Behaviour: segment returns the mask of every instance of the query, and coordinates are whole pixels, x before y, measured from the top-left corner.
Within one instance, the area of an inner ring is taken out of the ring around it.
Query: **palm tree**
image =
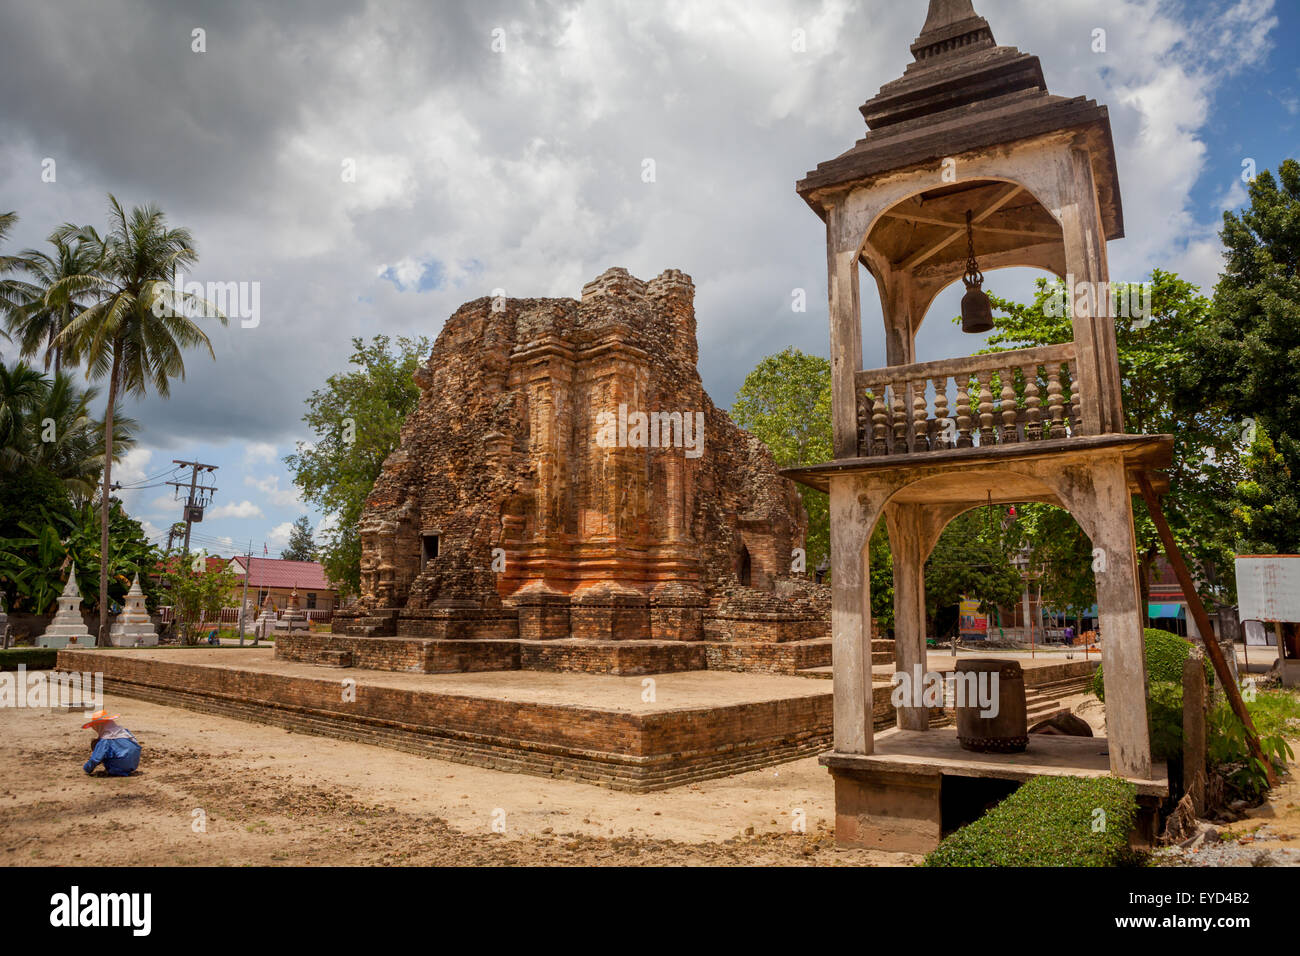
[[[15,297],[15,291],[13,287],[13,280],[0,278],[0,312],[8,312]],[[0,245],[4,242],[11,230],[18,220],[17,212],[11,211],[6,213],[0,213]],[[16,256],[0,255],[0,277],[20,267],[23,263],[22,258]],[[0,329],[0,333],[9,338],[8,334]]]
[[[92,498],[103,466],[104,444],[104,423],[92,416],[92,408],[100,394],[96,388],[81,388],[71,376],[61,373],[49,378],[19,361],[9,368],[0,363],[0,474],[20,472],[27,468],[42,471],[58,479],[74,501],[81,502]],[[139,426],[133,419],[117,416],[114,427],[113,456],[115,462],[135,444],[133,434]]]
[[[29,423],[30,413],[41,401],[48,387],[48,380],[37,370],[19,362],[10,367],[0,364],[0,469],[13,470],[24,461],[24,432]]]
[[[7,330],[19,346],[21,357],[28,359],[43,351],[44,368],[58,373],[62,369],[66,347],[58,342],[59,333],[84,306],[83,298],[60,283],[63,279],[88,273],[94,265],[95,248],[81,237],[81,228],[66,223],[49,236],[48,240],[54,248],[53,254],[31,249],[24,251],[19,258],[18,271],[26,273],[28,278],[8,280]],[[75,354],[66,356],[75,362]]]
[[[112,447],[115,412],[120,393],[144,396],[151,384],[160,396],[169,396],[171,377],[184,377],[183,349],[203,345],[215,359],[209,338],[188,316],[166,305],[174,299],[171,284],[178,269],[192,266],[198,259],[189,230],[167,227],[163,212],[153,204],[133,208],[129,214],[110,193],[110,226],[103,238],[89,227],[79,233],[95,250],[94,264],[86,274],[62,278],[51,291],[60,296],[83,297],[90,302],[59,334],[55,343],[82,357],[92,380],[108,376],[108,388],[104,419],[105,447]],[[108,629],[108,549],[111,502],[111,456],[106,455],[102,474],[101,517],[100,613],[99,642],[105,642]],[[183,293],[179,296],[184,304],[208,304]],[[225,325],[225,316],[216,316]]]
[[[80,388],[70,376],[61,373],[54,376],[47,391],[31,415],[33,422],[28,463],[53,475],[61,481],[74,501],[83,502],[93,498],[96,485],[103,469],[105,423],[92,417],[91,408],[100,394],[97,388]],[[113,461],[117,462],[135,443],[134,434],[139,427],[133,419],[118,415],[114,419]]]

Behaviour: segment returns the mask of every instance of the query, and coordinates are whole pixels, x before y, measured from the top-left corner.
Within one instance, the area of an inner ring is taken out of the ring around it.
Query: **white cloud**
[[[31,38],[0,61],[0,80],[33,92],[0,105],[0,189],[23,214],[13,246],[36,245],[58,221],[101,222],[105,191],[131,201],[155,200],[198,238],[203,256],[196,279],[260,280],[263,318],[260,327],[212,329],[215,363],[196,350],[168,402],[151,395],[130,408],[155,440],[242,441],[247,465],[267,465],[300,434],[304,398],[346,364],[353,335],[434,335],[459,304],[501,286],[511,296],[578,295],[583,283],[616,264],[646,279],[671,266],[693,274],[699,295],[702,372],[721,404],[760,357],[787,346],[826,351],[824,227],[792,191],[801,173],[849,148],[865,131],[856,107],[904,71],[925,5],[843,0],[681,0],[523,5],[490,5],[408,5],[395,22],[378,10],[342,13],[333,5],[228,20],[222,54],[199,59],[164,38],[172,28],[162,15],[127,26],[108,5],[92,5],[71,21],[46,4],[0,6],[0,33]],[[1171,265],[1207,287],[1216,277],[1217,217],[1191,197],[1207,166],[1214,96],[1224,79],[1261,64],[1278,29],[1272,0],[1172,4],[1157,0],[977,0],[999,42],[1039,56],[1053,94],[1090,97],[1109,107],[1118,156],[1128,238],[1109,246],[1112,276],[1122,281]],[[753,325],[796,287],[814,290],[806,323]],[[34,188],[26,171],[38,167],[53,141],[78,160],[59,164],[59,189]],[[275,481],[254,479],[268,506],[298,506]],[[173,97],[165,112],[126,108],[160,87]],[[498,23],[508,31],[505,53],[491,53],[488,32]],[[408,294],[431,267],[442,280],[424,295]],[[1108,54],[1089,49],[1096,26],[1108,27]],[[163,146],[194,158],[184,165],[162,163]],[[639,179],[646,156],[658,163],[655,184]],[[344,158],[357,160],[357,182],[341,181]],[[806,30],[806,53],[790,49],[795,29]],[[379,276],[389,269],[406,293]]]
[[[237,504],[228,504],[219,506],[208,511],[204,518],[214,520],[226,518],[257,518],[265,517],[260,507],[247,500],[245,500]]]
[[[282,548],[287,546],[293,527],[293,522],[284,522],[269,530],[267,537],[267,543]]]
[[[279,489],[279,483],[280,477],[275,475],[259,478],[249,475],[244,477],[244,484],[258,489],[272,505],[279,507],[295,507],[302,504],[301,494],[295,486],[285,489]]]
[[[265,463],[274,463],[276,459],[276,445],[266,442],[252,442],[246,448],[243,460],[246,465]]]

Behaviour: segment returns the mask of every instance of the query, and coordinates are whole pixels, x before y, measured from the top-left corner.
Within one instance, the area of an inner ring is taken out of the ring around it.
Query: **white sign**
[[[1236,561],[1236,572],[1240,620],[1300,622],[1300,555],[1276,555],[1272,556],[1237,556]]]

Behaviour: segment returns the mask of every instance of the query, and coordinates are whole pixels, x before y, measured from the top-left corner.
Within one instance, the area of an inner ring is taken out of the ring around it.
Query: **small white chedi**
[[[261,614],[254,623],[254,634],[256,640],[269,639],[273,634],[277,619],[271,596],[268,591],[264,601]]]
[[[124,609],[117,617],[110,631],[110,643],[114,646],[156,646],[159,641],[157,631],[148,614],[145,597],[137,574],[127,595]]]
[[[58,608],[54,617],[38,641],[37,646],[51,648],[64,648],[70,645],[94,647],[95,642],[80,613],[81,598],[76,581],[74,562],[70,570],[66,585],[58,601]]]

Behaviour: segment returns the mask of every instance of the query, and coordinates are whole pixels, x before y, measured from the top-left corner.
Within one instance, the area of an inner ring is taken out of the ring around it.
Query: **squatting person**
[[[105,710],[99,710],[82,728],[94,730],[97,736],[92,746],[91,758],[82,766],[85,772],[91,775],[99,764],[103,763],[107,774],[113,776],[128,776],[138,768],[142,747],[128,729],[115,723],[119,715],[108,715]]]

